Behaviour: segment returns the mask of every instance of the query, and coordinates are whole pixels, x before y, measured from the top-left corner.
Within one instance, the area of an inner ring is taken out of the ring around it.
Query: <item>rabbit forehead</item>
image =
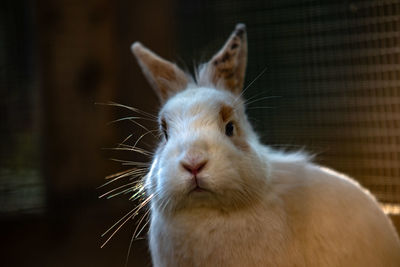
[[[173,97],[165,104],[160,113],[160,116],[164,116],[168,118],[180,117],[181,118],[187,116],[191,117],[195,116],[204,115],[212,115],[212,117],[218,114],[222,106],[226,105],[234,108],[235,102],[236,104],[240,103],[236,101],[236,97],[232,94],[228,92],[211,88],[200,87],[196,88],[188,89],[179,93]]]

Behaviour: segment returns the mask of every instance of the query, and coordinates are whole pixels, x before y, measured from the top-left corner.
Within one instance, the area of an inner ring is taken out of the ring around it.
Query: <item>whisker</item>
[[[106,176],[105,179],[110,179],[115,177],[120,176],[129,172],[130,172],[134,170],[138,170],[136,168],[132,168],[127,170],[126,170],[116,173]]]
[[[149,131],[143,134],[138,138],[133,146],[133,147],[137,147],[136,146],[141,139],[146,135],[150,133],[155,137],[157,137],[151,133],[154,132],[158,132],[158,130],[152,130],[150,131]]]
[[[246,99],[245,103],[254,99],[255,99],[260,96],[265,94],[267,93],[263,91],[261,92],[260,92],[252,96],[247,99]]]
[[[149,163],[141,162],[127,161],[121,164],[124,165],[128,166],[132,165],[139,166],[143,166],[148,167],[149,165]]]
[[[133,183],[133,186],[131,187],[116,193],[108,196],[107,195],[107,199],[109,199],[118,195],[125,194],[126,194],[137,191],[134,195],[138,194],[136,193],[142,193],[133,199],[134,201],[140,197],[141,197],[146,193],[141,191],[143,191],[143,186],[141,181],[140,180],[138,181],[131,182]],[[133,198],[129,198],[130,201]]]
[[[143,166],[148,167],[149,165],[149,163],[143,162],[131,161],[118,159],[112,158],[110,160],[118,162],[123,164],[121,165],[132,165]]]
[[[132,237],[131,237],[128,249],[127,255],[125,260],[125,264],[124,267],[127,267],[128,265],[129,258],[132,246],[134,239],[134,234],[132,234]]]
[[[167,207],[170,201],[170,198],[166,198],[168,199],[163,199],[161,203],[159,204],[160,210],[166,210]]]
[[[134,233],[135,238],[142,232],[144,228],[147,224],[146,222],[143,226],[143,228],[142,226],[139,232],[138,231],[138,230],[141,224],[145,217],[149,214],[150,210],[149,208],[142,217],[140,221],[139,221],[135,230]]]
[[[128,183],[113,189],[99,196],[99,198],[103,198],[103,197],[108,195],[122,188],[136,184],[138,182],[131,182],[129,183]]]
[[[137,216],[139,211],[145,206],[146,206],[153,196],[153,194],[152,194],[145,200],[140,204],[129,212],[123,217],[119,220],[111,227],[104,233],[103,232],[102,237],[108,233],[111,230],[116,227],[116,225],[122,221],[123,221],[116,229],[107,239],[102,245],[101,248],[103,248],[111,239],[121,228],[128,220],[132,219]]]
[[[136,207],[135,207],[116,222],[107,230],[100,236],[103,237],[117,225],[123,220],[127,217],[132,215],[132,213],[134,213],[136,209]]]
[[[136,147],[132,145],[124,144],[119,144],[121,147],[133,149],[139,149],[147,152],[148,153],[153,155],[154,153],[142,148]]]
[[[282,96],[268,96],[260,98],[244,103],[246,104],[244,105],[249,105],[256,102],[268,99],[275,98],[279,98]]]
[[[121,225],[114,231],[102,245],[101,248],[103,248],[111,239],[121,228],[125,223],[131,219],[133,219],[137,214],[138,213],[133,213],[132,215],[125,219],[125,221],[123,221]]]
[[[133,200],[132,201],[137,199],[141,197],[145,194],[144,189],[144,187],[142,186],[140,187],[139,187],[137,192],[132,195],[129,199],[129,200]]]
[[[152,132],[151,133],[157,130],[149,130],[148,128],[134,120],[129,120],[132,122],[137,125],[143,129],[148,132]],[[152,133],[153,137],[158,138],[153,134]]]
[[[262,106],[258,106],[256,107],[251,107],[247,108],[247,110],[258,109],[272,109],[275,107],[268,107]]]
[[[143,202],[138,205],[138,211],[141,209],[150,202],[151,199],[153,198],[154,194],[151,194],[150,196],[146,198]]]
[[[133,219],[140,214],[142,209],[147,206],[150,201],[154,196],[154,193],[146,197],[146,192],[144,182],[144,180],[148,172],[149,163],[145,162],[133,161],[111,158],[110,160],[118,162],[124,165],[133,165],[136,167],[113,174],[106,177],[107,182],[100,186],[99,188],[106,186],[123,178],[129,178],[129,182],[112,189],[99,196],[99,198],[110,198],[122,194],[132,193],[128,200],[134,201],[139,199],[139,204],[123,216],[102,234],[101,237],[107,237],[103,244],[101,246],[102,249],[129,220]],[[111,124],[124,121],[130,121],[146,131],[137,138],[133,145],[126,144],[135,134],[129,134],[123,141],[113,148],[103,148],[108,150],[125,151],[130,151],[142,154],[146,156],[152,156],[154,153],[137,146],[143,139],[146,135],[150,134],[157,138],[158,137],[154,133],[159,131],[157,130],[150,130],[143,124],[139,120],[157,122],[158,120],[157,116],[133,107],[113,102],[106,103],[94,103],[96,104],[119,107],[132,111],[138,114],[117,119],[110,122],[107,124]],[[149,223],[148,217],[150,213],[149,208],[147,210],[135,226],[128,250],[125,266],[127,266],[132,246],[133,240],[139,236]]]
[[[121,174],[116,175],[112,175],[112,177],[107,177],[104,179],[111,179],[112,180],[110,180],[96,188],[99,189],[106,186],[107,185],[115,181],[125,177],[131,175],[131,172],[121,172]],[[133,169],[128,170],[134,172],[131,170],[135,170]],[[114,176],[115,178],[113,178]],[[112,178],[114,179],[112,179],[110,178]]]
[[[132,146],[130,147],[124,147],[108,148],[103,148],[103,150],[113,150],[126,151],[135,152],[148,156],[150,156],[154,154],[144,149],[135,147],[136,146]]]
[[[134,241],[145,227],[149,222],[151,220],[147,220],[147,221],[140,230],[138,234],[138,235],[135,235],[136,232],[138,227],[141,223],[144,217],[146,217],[149,213],[150,210],[148,210],[139,222],[138,225],[135,229],[132,235],[128,249],[128,250],[125,262],[125,267],[128,265],[129,258],[132,246],[133,241]]]
[[[141,110],[136,108],[121,104],[113,102],[102,103],[100,102],[98,103],[94,103],[100,105],[104,105],[120,107],[125,108],[132,111],[154,119],[157,120],[157,116],[155,116],[152,114]]]
[[[119,122],[127,120],[132,121],[136,119],[146,120],[148,121],[152,121],[154,122],[155,120],[148,118],[133,116],[129,116],[131,117],[125,117],[111,121],[106,124],[109,125]]]
[[[135,188],[133,187],[129,187],[131,188],[126,189],[111,195],[107,196],[107,199],[110,199],[116,196],[123,194],[128,194],[126,193],[134,192],[135,190]]]
[[[118,147],[123,146],[125,142],[129,140],[133,135],[134,134],[129,134],[131,135],[127,135],[129,136],[125,138],[122,142],[118,144]]]
[[[113,179],[109,181],[98,187],[98,189],[103,187],[115,181],[128,176],[133,176],[134,178],[140,176],[145,173],[147,172],[147,168],[132,168],[127,171],[121,172],[115,175],[107,176],[106,179],[110,179],[113,178]]]
[[[241,97],[242,97],[246,90],[257,80],[264,74],[267,69],[267,67],[266,67],[260,72],[261,73],[257,75],[255,79],[254,79],[246,86],[244,90],[242,90],[241,94],[237,97],[236,98],[234,102],[234,103]]]
[[[292,148],[290,147],[304,149],[305,147],[304,145],[288,144],[279,143],[277,144],[269,144],[268,147],[272,147],[273,149],[273,147],[282,148]]]

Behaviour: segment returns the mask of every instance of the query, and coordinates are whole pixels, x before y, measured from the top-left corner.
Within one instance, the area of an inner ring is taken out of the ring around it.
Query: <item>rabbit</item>
[[[400,242],[394,227],[373,196],[352,179],[331,169],[313,163],[312,158],[303,152],[281,152],[262,144],[246,117],[244,101],[242,95],[247,59],[247,43],[246,28],[244,24],[238,24],[222,48],[206,63],[201,65],[194,77],[186,73],[173,63],[161,58],[138,42],[133,43],[131,49],[148,81],[158,96],[162,105],[158,116],[161,138],[147,174],[144,187],[150,199],[149,246],[153,265],[158,267],[201,266],[296,266],[319,267],[323,266],[352,267],[400,266]]]

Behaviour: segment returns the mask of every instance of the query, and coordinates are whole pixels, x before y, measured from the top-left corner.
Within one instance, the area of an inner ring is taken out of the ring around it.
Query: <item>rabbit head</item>
[[[244,81],[247,56],[247,44],[245,26],[239,23],[221,50],[208,62],[202,65],[195,79],[181,70],[174,64],[159,57],[139,43],[133,43],[132,49],[146,77],[163,104],[159,114],[160,131],[163,136],[157,149],[145,183],[147,193],[152,196],[151,208],[161,212],[177,212],[181,210],[193,210],[199,208],[226,210],[239,209],[256,201],[265,189],[268,173],[268,167],[263,158],[257,137],[247,119],[241,93]]]

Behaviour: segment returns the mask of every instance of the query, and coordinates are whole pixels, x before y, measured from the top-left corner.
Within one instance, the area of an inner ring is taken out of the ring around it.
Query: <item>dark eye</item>
[[[161,124],[161,129],[165,139],[168,140],[168,138],[167,125],[165,121],[163,120]]]
[[[166,140],[168,140],[168,134],[166,130],[163,130],[163,133]]]
[[[234,125],[232,121],[231,121],[227,123],[225,127],[225,134],[229,137],[233,136],[234,132]]]

